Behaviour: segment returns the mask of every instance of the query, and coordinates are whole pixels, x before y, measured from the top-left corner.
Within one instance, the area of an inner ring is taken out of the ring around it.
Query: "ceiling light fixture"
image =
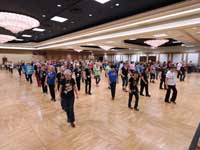
[[[31,30],[34,30],[32,31],[44,32],[45,30],[46,29],[39,28],[35,28]]]
[[[24,15],[14,13],[4,12],[0,12],[0,27],[2,27],[14,33],[22,32],[22,31],[31,29],[35,27],[38,27],[40,24],[41,23],[37,20],[31,17]]]
[[[29,35],[23,34],[22,37],[32,37],[32,35]]]
[[[0,34],[0,43],[2,44],[16,39],[16,37],[8,35]]]
[[[59,16],[55,16],[50,19],[53,21],[54,21],[62,23],[68,20],[69,19],[65,18]]]
[[[151,32],[163,30],[176,28],[181,27],[193,25],[198,24],[200,23],[200,18],[194,18],[192,19],[185,20],[174,22],[168,23],[154,26],[143,28],[136,29],[123,32],[114,33],[100,36],[96,36],[91,38],[87,38],[85,39],[72,41],[58,44],[54,44],[46,46],[39,46],[38,49],[52,48],[54,47],[70,45],[83,43],[96,41],[100,40],[104,40],[109,39],[120,37],[129,36],[140,34]]]
[[[111,0],[94,0],[102,4],[104,4],[110,1]]]
[[[57,7],[62,7],[62,5],[58,4]]]
[[[165,37],[169,35],[163,33],[161,34],[156,34],[152,36],[155,37],[157,38],[160,37]]]
[[[199,12],[200,10],[200,8],[196,8],[188,10],[187,10],[176,13],[174,13],[167,15],[159,17],[149,19],[142,21],[140,21],[132,23],[125,25],[120,26],[108,29],[106,29],[94,32],[89,33],[82,35],[83,34],[76,36],[66,39],[52,42],[47,43],[49,44],[53,44],[55,42],[62,42],[68,40],[73,40],[78,38],[82,38],[87,36],[91,36],[97,34],[101,34],[106,32],[110,32],[115,30],[119,30],[125,28],[127,28],[139,25],[146,23],[148,23],[160,21],[164,19],[165,19],[178,16],[185,15],[189,13]],[[193,19],[191,24],[197,24],[192,22],[194,22]],[[39,45],[39,47],[41,47],[44,45]],[[184,25],[179,25],[182,26],[186,26]],[[196,19],[198,19],[197,17]]]
[[[90,14],[88,15],[91,17],[94,15]]]
[[[117,6],[117,7],[121,5],[118,3],[114,5]]]
[[[75,49],[73,50],[79,53],[84,50],[81,49]]]
[[[19,38],[15,39],[15,41],[24,41],[24,39],[17,39]]]
[[[98,46],[101,48],[107,51],[111,49],[112,48],[114,47],[108,46],[102,45],[104,46]]]
[[[156,48],[170,41],[166,39],[157,39],[155,40],[150,40],[144,41],[144,43],[154,48]]]

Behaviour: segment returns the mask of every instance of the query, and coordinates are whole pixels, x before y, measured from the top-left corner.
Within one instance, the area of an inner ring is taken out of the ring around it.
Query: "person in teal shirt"
[[[25,72],[26,70],[27,80],[28,82],[29,80],[31,85],[32,83],[32,75],[34,72],[34,67],[29,63],[28,62]]]

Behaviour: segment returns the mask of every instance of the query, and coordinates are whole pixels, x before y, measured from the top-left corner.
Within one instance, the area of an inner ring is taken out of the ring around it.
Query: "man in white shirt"
[[[177,94],[176,83],[176,79],[175,68],[173,67],[172,66],[168,72],[167,71],[166,78],[166,84],[167,90],[165,98],[165,102],[168,103],[170,103],[169,99],[170,97],[171,90],[173,91],[171,99],[171,103],[172,101],[175,105],[176,104],[175,100],[176,101]]]

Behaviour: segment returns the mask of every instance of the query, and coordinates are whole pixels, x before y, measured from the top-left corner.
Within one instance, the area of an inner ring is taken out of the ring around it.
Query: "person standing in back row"
[[[128,85],[128,71],[129,73],[128,63],[124,63],[126,64],[122,67],[121,71],[121,75],[120,73],[122,80],[122,87],[123,91],[127,92],[127,89],[126,89]]]
[[[78,91],[80,91],[81,87],[81,82],[82,72],[80,67],[79,64],[76,64],[75,69],[74,71],[77,85]]]
[[[139,111],[138,107],[139,97],[137,83],[138,85],[138,73],[137,71],[132,74],[130,79],[129,80],[129,95],[128,106],[131,110],[132,109],[134,108],[131,106],[133,94],[135,97],[135,101],[134,110]]]
[[[54,68],[55,67],[50,65],[48,69],[47,80],[46,80],[49,87],[50,94],[51,96],[51,100],[55,102],[56,101],[55,94],[55,88],[56,74],[56,73]]]
[[[116,87],[117,77],[118,75],[116,69],[115,71],[115,66],[113,65],[111,65],[111,69],[108,73],[108,78],[110,85],[111,92],[112,98],[113,101],[115,99],[115,95]]]
[[[85,72],[85,76],[84,74],[85,82],[85,93],[91,95],[91,73],[92,75],[91,69],[87,66],[86,65]]]
[[[165,98],[165,102],[168,103],[170,103],[169,99],[170,97],[171,90],[173,91],[171,99],[171,103],[172,101],[175,105],[176,104],[175,100],[176,101],[177,94],[176,83],[175,79],[176,80],[175,68],[174,67],[170,67],[170,70],[167,72],[166,77],[166,84],[167,90]]]
[[[150,97],[149,91],[149,87],[147,86],[149,86],[148,79],[149,68],[145,68],[144,72],[141,74],[141,78],[140,85],[141,83],[140,94],[142,96],[144,96],[143,91],[145,87],[146,96],[149,97]]]

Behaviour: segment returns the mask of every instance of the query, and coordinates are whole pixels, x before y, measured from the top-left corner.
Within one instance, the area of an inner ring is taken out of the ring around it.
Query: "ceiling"
[[[43,33],[29,30],[19,33],[15,35],[19,39],[25,39],[21,42],[39,42],[70,33],[78,31],[92,27],[122,18],[151,10],[179,2],[184,0],[112,0],[104,4],[102,4],[94,0],[51,0],[51,2],[48,0],[1,0],[0,11],[7,12],[12,12],[27,15],[32,17],[40,21],[40,28],[45,29]],[[50,19],[55,16],[67,18],[68,20],[62,23],[53,21]],[[6,33],[12,35],[12,33],[1,28],[0,33]],[[33,36],[26,38],[22,37],[23,34],[29,35]],[[11,42],[17,42],[16,40]]]
[[[162,39],[164,38],[171,39],[182,42],[181,44],[170,44],[161,46],[154,50],[167,52],[172,51],[177,51],[200,50],[200,0],[143,0],[112,0],[104,4],[100,4],[94,0],[54,0],[50,3],[46,0],[31,0],[27,1],[23,0],[1,0],[0,11],[14,12],[31,16],[39,20],[41,24],[40,28],[46,29],[44,32],[37,32],[29,30],[16,34],[17,38],[22,39],[21,34],[29,34],[33,36],[30,38],[23,38],[25,40],[21,42],[14,41],[0,45],[0,49],[7,49],[46,50],[65,50],[80,49],[86,51],[102,52],[103,53],[107,51],[101,47],[104,46],[110,47],[109,52],[134,52],[133,53],[141,51],[148,52],[152,52],[152,49],[148,46],[144,45],[141,39]],[[61,23],[50,20],[53,16],[60,16],[68,19],[66,22]],[[0,33],[13,34],[0,27]],[[134,41],[132,40],[138,40],[142,43],[128,43],[124,40]]]

